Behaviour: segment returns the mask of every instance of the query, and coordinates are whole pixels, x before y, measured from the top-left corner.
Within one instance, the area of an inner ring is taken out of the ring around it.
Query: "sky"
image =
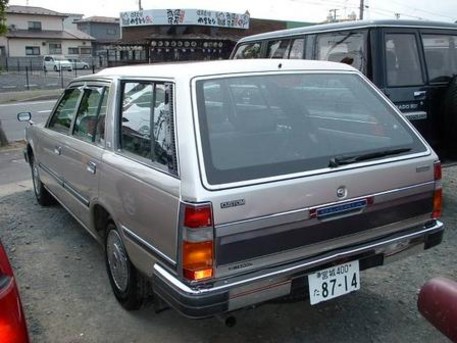
[[[361,0],[232,0],[226,1],[218,0],[115,0],[10,0],[9,5],[24,5],[42,7],[59,12],[84,14],[86,17],[95,15],[104,16],[119,17],[119,13],[123,11],[138,11],[140,1],[144,10],[151,9],[198,9],[244,13],[247,9],[253,18],[258,18],[310,22],[321,22],[326,20],[330,10],[335,10],[337,18],[344,18],[353,12],[358,16]],[[441,0],[437,1],[427,0],[364,0],[364,19],[393,19],[397,16],[401,19],[410,19],[433,20],[452,22],[457,22],[457,0]]]

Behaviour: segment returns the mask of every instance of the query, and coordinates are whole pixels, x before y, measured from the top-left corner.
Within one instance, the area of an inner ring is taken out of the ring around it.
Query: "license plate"
[[[359,261],[352,261],[343,264],[315,272],[315,273],[308,275],[310,301],[311,305],[332,299],[337,297],[360,289],[359,265]]]

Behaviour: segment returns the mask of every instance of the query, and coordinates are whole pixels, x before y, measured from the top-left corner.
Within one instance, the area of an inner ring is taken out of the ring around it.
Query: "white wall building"
[[[40,56],[49,54],[62,55],[67,55],[90,56],[92,53],[91,42],[95,39],[84,32],[76,30],[65,29],[64,22],[68,15],[43,8],[26,6],[9,6],[6,11],[6,20],[8,28],[8,32],[4,37],[0,37],[0,56],[13,57],[25,57]]]

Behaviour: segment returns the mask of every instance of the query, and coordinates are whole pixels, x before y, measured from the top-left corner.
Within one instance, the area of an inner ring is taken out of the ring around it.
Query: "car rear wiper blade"
[[[357,155],[351,155],[335,157],[330,159],[329,163],[329,167],[332,168],[357,162],[384,157],[386,156],[395,155],[407,152],[411,150],[411,148],[399,148],[397,149],[393,149]]]

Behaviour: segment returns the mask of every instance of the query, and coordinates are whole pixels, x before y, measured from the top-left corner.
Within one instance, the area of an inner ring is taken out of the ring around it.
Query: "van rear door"
[[[383,46],[384,62],[384,92],[404,114],[430,143],[434,146],[438,139],[434,121],[429,112],[429,90],[426,84],[426,80],[422,57],[420,53],[421,47],[420,37],[418,31],[413,29],[408,29],[397,28],[393,29],[384,29],[382,42]]]

